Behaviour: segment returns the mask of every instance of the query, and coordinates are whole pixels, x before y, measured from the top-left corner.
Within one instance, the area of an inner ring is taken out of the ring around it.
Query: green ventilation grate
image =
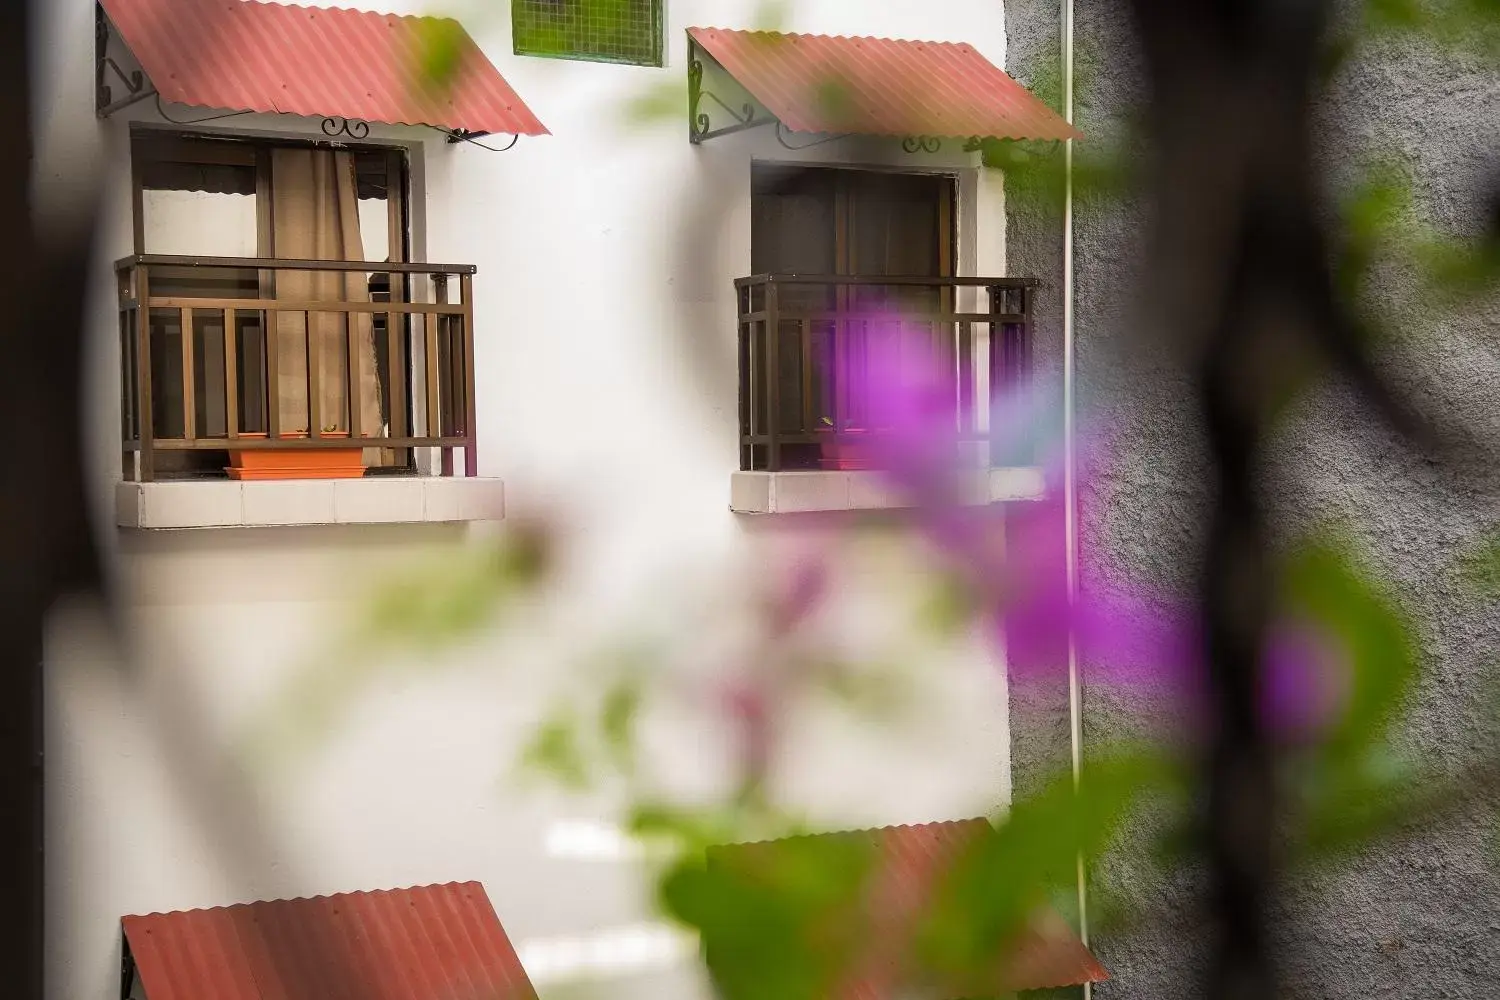
[[[662,66],[662,0],[512,0],[513,32],[516,54],[657,66]]]

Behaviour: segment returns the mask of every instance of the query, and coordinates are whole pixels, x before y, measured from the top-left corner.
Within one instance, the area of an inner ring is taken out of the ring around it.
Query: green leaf
[[[587,757],[583,751],[577,724],[570,710],[560,710],[540,725],[521,755],[521,765],[525,770],[553,779],[568,789],[578,791],[587,789],[591,784]]]
[[[1057,775],[1033,797],[1014,804],[1007,818],[981,839],[949,871],[919,932],[919,950],[924,966],[949,989],[981,989],[993,983],[996,958],[1054,891],[1065,890],[1076,882],[1077,861],[1081,854],[1086,864],[1097,858],[1141,794],[1180,786],[1182,780],[1164,756],[1152,751],[1141,751],[1102,758],[1085,766],[1076,795],[1071,772]]]
[[[1352,850],[1437,806],[1451,791],[1446,782],[1425,769],[1418,769],[1391,749],[1390,731],[1419,672],[1410,629],[1394,600],[1360,574],[1350,553],[1327,542],[1303,548],[1290,562],[1284,577],[1284,601],[1289,611],[1323,629],[1342,646],[1348,669],[1348,693],[1343,714],[1321,740],[1306,753],[1290,761],[1291,784],[1300,812],[1293,848],[1300,860],[1313,860]]]
[[[461,65],[467,34],[458,22],[448,18],[422,18],[417,21],[418,40],[417,83],[419,89],[443,93],[450,87]]]
[[[1327,544],[1307,546],[1289,561],[1283,580],[1284,601],[1291,614],[1313,623],[1338,642],[1347,657],[1348,693],[1343,713],[1322,743],[1324,757],[1351,759],[1381,740],[1391,719],[1399,711],[1418,670],[1408,625],[1391,599],[1373,586],[1354,568],[1353,560],[1344,552]]]
[[[1500,532],[1497,532],[1474,552],[1463,559],[1460,565],[1461,578],[1470,586],[1480,593],[1492,597],[1500,597]]]
[[[633,768],[635,753],[635,729],[642,700],[642,692],[639,682],[633,677],[626,677],[619,680],[609,688],[603,699],[600,711],[600,732],[606,750],[618,768],[628,774]]]
[[[666,912],[699,931],[715,986],[724,1000],[821,1000],[833,993],[839,977],[862,942],[863,888],[876,856],[872,840],[853,835],[800,837],[773,842],[715,848],[682,860],[664,877],[659,898]]]

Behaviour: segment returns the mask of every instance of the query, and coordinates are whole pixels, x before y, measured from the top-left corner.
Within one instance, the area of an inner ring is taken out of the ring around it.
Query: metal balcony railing
[[[126,480],[221,474],[225,453],[272,449],[361,448],[372,471],[415,471],[425,448],[443,475],[454,475],[454,451],[461,450],[464,475],[477,475],[474,375],[473,266],[413,263],[133,255],[117,262],[122,376],[123,467]]]
[[[882,431],[861,387],[869,352],[878,342],[926,349],[952,377],[953,420],[957,439],[976,465],[1012,464],[1016,455],[1003,455],[997,402],[1028,384],[1031,375],[1033,281],[1029,279],[922,277],[867,277],[766,274],[736,280],[738,311],[740,466],[745,472],[859,467],[838,454],[837,445],[864,442]]]

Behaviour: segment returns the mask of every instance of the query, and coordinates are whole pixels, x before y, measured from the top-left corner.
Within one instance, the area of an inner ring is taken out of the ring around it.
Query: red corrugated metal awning
[[[786,128],[795,132],[906,136],[1056,140],[1082,137],[1080,133],[1026,89],[967,44],[698,28],[689,28],[689,37]]]
[[[361,892],[127,917],[121,921],[129,953],[149,1000],[321,1000],[338,997],[387,1000],[431,1000],[438,997],[461,997],[476,1000],[535,1000],[535,993],[480,883],[473,882],[388,891]]]
[[[341,8],[318,8],[243,0],[100,0],[103,8],[163,100],[206,108],[327,117],[493,133],[544,134],[548,132],[459,24],[432,18],[389,15]],[[458,40],[458,68],[449,87],[439,94],[421,88],[419,66],[427,31],[452,31]]]
[[[820,841],[841,838],[872,845],[878,854],[864,887],[864,935],[868,944],[835,992],[836,1000],[886,1000],[907,991],[904,966],[912,950],[912,937],[938,883],[965,848],[991,829],[984,818],[853,832],[815,835]],[[1041,910],[1004,955],[997,956],[995,975],[986,995],[1075,986],[1107,980],[1110,975],[1056,912],[1048,908]],[[719,861],[748,860],[756,851],[773,850],[785,840],[714,848],[713,854]]]

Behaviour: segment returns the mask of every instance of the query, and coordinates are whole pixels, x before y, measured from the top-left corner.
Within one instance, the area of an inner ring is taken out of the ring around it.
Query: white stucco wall
[[[641,873],[631,864],[549,857],[548,833],[558,821],[609,821],[609,799],[526,794],[506,783],[515,747],[579,657],[632,626],[693,639],[683,657],[702,670],[726,664],[753,586],[813,529],[794,523],[743,520],[727,511],[728,478],[736,466],[733,279],[749,272],[750,165],[757,158],[960,170],[960,269],[967,274],[1005,273],[1001,182],[961,153],[907,156],[896,143],[844,141],[788,153],[766,129],[690,146],[684,115],[643,124],[629,109],[643,94],[685,90],[686,25],[754,26],[755,5],[747,0],[676,0],[668,3],[667,66],[659,70],[513,56],[507,18],[497,11],[465,14],[471,34],[552,132],[501,155],[445,143],[436,133],[374,126],[371,138],[412,143],[416,194],[412,225],[417,258],[475,264],[481,474],[504,477],[512,511],[556,511],[571,524],[564,580],[539,609],[450,655],[403,654],[352,706],[323,747],[282,778],[232,785],[212,765],[230,757],[281,684],[307,666],[364,583],[457,534],[450,529],[354,527],[162,534],[102,532],[121,583],[129,669],[79,614],[62,615],[49,659],[49,996],[71,1000],[111,1000],[117,988],[119,915],[281,896],[470,879],[483,880],[511,936],[537,967],[561,940],[627,928],[651,918]],[[981,642],[908,658],[921,675],[914,722],[893,737],[827,708],[799,715],[779,783],[784,796],[830,827],[960,818],[993,809],[1009,796],[1009,752],[1003,672]],[[108,262],[130,251],[126,123],[156,119],[149,101],[100,127],[92,110],[92,12],[90,0],[56,0],[46,24],[41,205],[65,204],[68,179],[101,162],[107,182],[107,231],[96,284],[95,459],[102,525],[118,468],[118,363]],[[968,41],[1003,66],[1004,16],[998,0],[801,0],[788,6],[787,30]],[[723,776],[729,745],[710,715],[668,705],[651,717],[649,740],[677,788],[711,790]],[[882,637],[909,596],[900,574],[863,566],[846,580],[830,630],[838,640],[894,648]],[[695,961],[684,959],[607,984],[612,994],[700,997]],[[315,131],[318,123],[263,117],[232,119],[234,130]],[[395,13],[439,9],[415,0],[384,0]]]

